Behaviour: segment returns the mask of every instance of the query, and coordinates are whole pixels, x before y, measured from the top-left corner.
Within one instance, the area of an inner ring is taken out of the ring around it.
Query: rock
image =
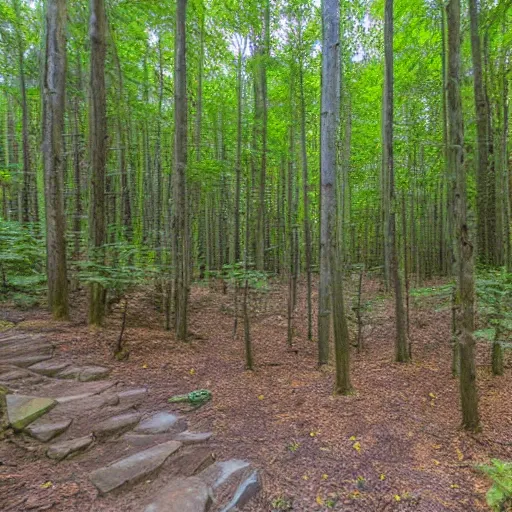
[[[107,493],[124,485],[134,483],[158,470],[171,455],[180,449],[181,443],[174,441],[169,441],[115,462],[114,463],[94,471],[90,475],[90,479],[95,486],[99,489],[101,493]]]
[[[201,473],[200,477],[206,482],[208,486],[215,490],[232,479],[241,477],[244,472],[250,467],[249,463],[243,460],[231,459],[232,460],[216,462]]]
[[[110,369],[99,366],[87,366],[82,369],[79,375],[79,380],[82,382],[86,382],[98,380],[102,379],[108,376],[110,372]]]
[[[6,405],[9,422],[15,430],[21,430],[28,425],[44,414],[56,405],[58,405],[56,401],[50,398],[44,398],[21,395],[12,394],[6,396]]]
[[[120,404],[125,405],[132,405],[140,403],[146,398],[147,394],[147,388],[134,388],[136,389],[131,389],[119,392],[118,391],[118,395],[120,402]]]
[[[137,433],[152,434],[158,434],[167,432],[174,428],[185,427],[180,429],[185,431],[186,426],[182,420],[180,423],[180,417],[171,413],[163,412],[158,412],[142,421],[135,430]]]
[[[13,369],[11,370],[1,374],[0,376],[0,380],[6,382],[18,380],[30,377],[32,374],[26,370],[20,369]]]
[[[72,366],[64,369],[60,372],[55,375],[57,378],[62,379],[78,379],[83,368]]]
[[[47,442],[59,435],[66,430],[71,424],[73,420],[65,420],[53,423],[49,423],[33,424],[25,428],[25,431],[30,435],[36,439],[43,442]]]
[[[128,413],[112,417],[98,424],[94,429],[94,435],[99,438],[107,437],[116,433],[121,433],[130,429],[140,421],[141,415],[138,413]]]
[[[56,399],[57,402],[62,404],[78,400],[81,400],[94,396],[94,393],[84,393],[82,394],[67,396],[60,397]]]
[[[70,362],[48,360],[36,364],[29,367],[29,370],[40,374],[45,376],[52,377],[70,366]]]
[[[253,471],[238,487],[232,499],[227,506],[223,508],[221,512],[233,512],[240,509],[259,493],[261,486],[258,471]]]
[[[166,470],[166,473],[171,475],[188,477],[196,475],[200,471],[204,470],[213,464],[215,455],[209,447],[197,447],[190,446],[186,447],[183,447],[177,455],[173,457],[172,462]]]
[[[203,433],[197,432],[185,431],[178,434],[173,438],[178,441],[179,441],[185,445],[190,444],[197,444],[202,443],[207,441],[214,435],[210,432]]]
[[[57,443],[54,444],[49,447],[46,453],[47,456],[52,459],[61,460],[71,455],[85,450],[92,444],[93,440],[93,435],[87,436]]]
[[[2,362],[6,364],[11,364],[17,366],[24,367],[28,367],[35,364],[52,358],[52,354],[50,352],[49,354],[29,355],[24,356],[20,356],[8,359],[2,359]]]
[[[187,478],[179,478],[173,481],[160,492],[158,497],[155,501],[145,508],[144,512],[205,512],[209,510],[212,502],[211,496],[207,485],[197,477],[191,477]]]

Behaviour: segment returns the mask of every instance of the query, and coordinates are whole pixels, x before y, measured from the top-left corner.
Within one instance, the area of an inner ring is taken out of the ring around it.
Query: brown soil
[[[414,363],[406,365],[392,363],[394,335],[392,301],[388,298],[376,299],[366,319],[364,352],[353,355],[352,376],[355,394],[343,397],[332,396],[333,368],[316,369],[316,343],[306,339],[304,288],[301,283],[293,351],[286,346],[286,286],[273,285],[272,291],[252,299],[252,333],[256,371],[244,371],[242,327],[233,339],[233,296],[213,287],[197,286],[192,290],[190,316],[190,342],[181,344],[161,328],[162,317],[151,301],[150,291],[131,297],[125,338],[131,354],[127,361],[116,362],[111,354],[119,332],[120,314],[114,311],[103,330],[92,332],[84,325],[85,305],[83,297],[76,297],[72,323],[56,324],[42,310],[25,313],[6,311],[3,319],[19,322],[17,329],[47,331],[53,342],[58,340],[58,351],[69,358],[112,367],[114,378],[130,386],[147,385],[151,391],[146,408],[164,407],[169,396],[206,387],[213,392],[214,401],[190,415],[191,428],[214,427],[216,452],[223,458],[247,458],[261,470],[265,492],[246,509],[252,511],[286,510],[286,501],[294,507],[289,510],[304,512],[329,510],[358,511],[486,511],[485,494],[490,484],[473,467],[492,458],[511,459],[512,401],[510,372],[496,379],[489,374],[489,345],[479,345],[478,371],[483,432],[478,435],[461,432],[457,381],[450,376],[450,309],[437,308],[436,300],[425,300],[411,310],[411,331]],[[0,509],[73,511],[120,510],[115,504],[104,507],[77,463],[57,463],[38,456],[9,441],[0,443]],[[378,283],[370,282],[365,287],[365,299],[379,295]]]

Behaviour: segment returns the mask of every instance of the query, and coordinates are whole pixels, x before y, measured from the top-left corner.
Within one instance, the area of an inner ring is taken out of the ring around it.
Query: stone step
[[[77,380],[81,382],[88,382],[98,380],[105,378],[110,374],[110,369],[99,366],[86,366],[82,367],[78,366],[68,366],[61,371],[55,374],[55,377],[59,379],[72,379]]]
[[[21,430],[41,416],[57,405],[56,401],[50,398],[38,397],[14,394],[8,394],[6,397],[6,404],[8,421],[14,430]]]
[[[165,412],[157,412],[146,418],[139,424],[135,430],[135,432],[143,434],[160,434],[172,431],[179,432],[186,430],[187,426],[186,421],[181,417],[171,413]]]
[[[72,420],[65,420],[53,423],[35,422],[31,424],[23,430],[26,432],[32,437],[42,442],[47,442],[51,440],[64,432],[68,429],[72,422]]]
[[[129,430],[133,427],[138,424],[141,418],[141,414],[139,413],[131,412],[112,417],[111,417],[100,423],[94,428],[93,432],[95,437],[99,439],[103,439],[116,434],[120,434]]]
[[[257,470],[255,470],[247,477],[242,481],[236,490],[234,495],[230,502],[225,507],[221,509],[221,512],[234,512],[241,509],[254,497],[261,491],[261,484],[259,474]]]
[[[84,451],[91,446],[94,440],[93,435],[82,437],[65,441],[51,445],[46,452],[46,454],[49,458],[57,460],[62,460],[67,457]]]
[[[32,371],[48,377],[52,377],[70,366],[70,362],[62,361],[49,360],[30,366],[28,369]]]
[[[158,498],[145,508],[143,512],[205,512],[209,510],[212,503],[211,493],[209,487],[199,478],[193,476],[188,478],[179,478],[173,481],[160,492]]]
[[[169,441],[115,462],[105,467],[93,471],[90,475],[90,480],[98,489],[101,493],[105,494],[128,484],[133,484],[153,473],[159,469],[169,457],[180,449],[182,445],[176,441]]]

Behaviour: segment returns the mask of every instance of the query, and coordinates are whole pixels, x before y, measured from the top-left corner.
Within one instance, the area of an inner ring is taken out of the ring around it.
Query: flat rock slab
[[[137,433],[150,434],[158,434],[167,432],[179,426],[183,426],[182,430],[185,430],[186,427],[179,416],[165,412],[159,412],[147,418],[141,422],[135,430]]]
[[[94,429],[94,435],[99,438],[104,438],[114,434],[124,432],[130,429],[140,421],[141,415],[138,413],[128,413],[112,417],[100,423]]]
[[[47,456],[52,459],[61,460],[71,455],[85,450],[92,444],[93,440],[93,435],[87,436],[57,443],[54,444],[49,447],[46,453]]]
[[[81,382],[52,379],[45,386],[45,395],[54,398],[60,403],[76,400],[81,400],[85,396],[98,395],[115,386],[117,382],[111,381],[101,381],[81,383]]]
[[[109,465],[94,471],[90,475],[90,479],[94,485],[98,488],[101,493],[108,493],[126,484],[132,484],[149,475],[160,468],[171,455],[180,449],[181,443],[174,441],[169,441],[115,462]]]
[[[39,423],[41,424],[34,423],[25,428],[25,431],[31,436],[38,440],[43,442],[47,442],[56,437],[65,431],[71,424],[73,420],[66,420],[62,421],[53,423]]]
[[[147,388],[137,388],[133,389],[130,389],[118,392],[118,396],[121,404],[124,405],[132,405],[140,403],[147,397]]]
[[[45,376],[52,377],[70,366],[70,362],[48,360],[36,364],[29,367],[29,370]]]
[[[215,490],[235,478],[239,478],[247,471],[250,466],[248,462],[236,459],[232,459],[230,460],[216,462],[201,473],[200,477],[206,482],[208,486]]]
[[[56,405],[58,405],[56,401],[50,398],[46,398],[12,394],[6,396],[6,403],[8,419],[12,427],[16,430],[21,430],[28,425],[44,414]]]
[[[199,432],[184,431],[184,432],[179,433],[173,438],[178,441],[179,441],[185,445],[192,444],[197,444],[201,443],[206,442],[211,438],[213,434],[211,432],[207,432],[203,433]]]
[[[87,366],[82,368],[82,370],[79,375],[78,379],[82,382],[88,382],[98,380],[105,378],[109,375],[110,369],[104,367],[98,366]]]
[[[60,379],[78,379],[83,368],[74,366],[70,366],[57,373],[55,376]]]
[[[209,489],[205,483],[200,479],[196,477],[191,477],[187,478],[178,478],[160,492],[158,497],[155,501],[145,508],[144,512],[207,512],[211,505],[212,501]]]
[[[227,506],[224,507],[221,512],[233,512],[237,511],[247,504],[252,498],[258,494],[261,488],[261,485],[258,471],[253,471],[238,487],[232,499]]]
[[[21,356],[10,358],[3,359],[0,361],[6,364],[11,364],[17,366],[24,367],[28,367],[33,365],[39,362],[47,360],[52,358],[52,353],[44,353],[37,355],[29,355]]]

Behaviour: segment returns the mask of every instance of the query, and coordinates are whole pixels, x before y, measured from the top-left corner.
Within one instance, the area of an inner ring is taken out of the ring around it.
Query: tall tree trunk
[[[307,285],[307,309],[308,331],[308,339],[312,340],[312,286],[311,263],[311,233],[309,211],[309,188],[308,167],[306,137],[306,110],[304,88],[304,67],[302,55],[302,20],[299,21],[300,37],[299,74],[299,85],[301,112],[301,128],[300,126],[302,171],[304,231],[305,259],[305,266]]]
[[[29,123],[27,99],[24,54],[25,51],[22,33],[22,16],[20,10],[20,0],[13,0],[13,5],[16,16],[15,34],[17,44],[18,64],[20,91],[22,111],[22,142],[23,164],[23,183],[21,195],[22,219],[23,223],[29,223],[34,219],[31,210],[30,200],[31,184],[32,180],[31,171],[30,153],[29,132]]]
[[[242,138],[243,88],[243,56],[246,46],[246,40],[244,37],[243,42],[239,42],[239,51],[237,67],[237,134],[236,161],[235,165],[236,169],[235,200],[234,225],[234,262],[237,263],[241,261],[240,242],[240,204],[241,194]]]
[[[477,0],[468,0],[470,22],[471,44],[473,68],[474,92],[477,132],[478,151],[477,172],[477,243],[479,261],[486,264],[494,264],[491,239],[496,234],[487,232],[491,221],[489,217],[489,188],[490,182],[488,178],[489,169],[489,140],[490,134],[488,130],[488,107],[485,96],[483,78],[481,41],[479,31],[479,17]]]
[[[256,268],[263,271],[265,267],[265,218],[266,206],[265,202],[266,196],[267,153],[268,106],[267,91],[267,74],[266,70],[269,53],[270,39],[270,0],[266,0],[264,11],[263,36],[259,53],[258,74],[260,98],[261,118],[261,163],[259,183],[256,247]]]
[[[352,388],[350,380],[350,343],[344,307],[343,283],[339,250],[336,211],[336,142],[339,130],[340,92],[340,0],[324,0],[322,5],[323,39],[321,118],[321,190],[322,194],[321,209],[321,252],[324,262],[321,272],[320,302],[324,308],[321,312],[327,311],[327,316],[322,318],[321,326],[328,343],[329,333],[329,323],[328,302],[325,297],[329,292],[329,280],[331,284],[336,368],[335,394],[348,394]]]
[[[447,9],[449,63],[448,68],[448,101],[449,145],[450,165],[453,169],[456,177],[456,186],[454,210],[456,238],[457,293],[456,300],[456,327],[460,350],[460,390],[462,410],[462,424],[466,429],[474,431],[479,429],[478,398],[476,380],[476,371],[474,351],[475,343],[473,335],[474,327],[474,312],[475,290],[473,258],[473,245],[470,239],[467,221],[467,202],[466,179],[464,164],[462,103],[460,89],[460,72],[461,62],[460,47],[461,43],[460,24],[460,0],[448,0]]]
[[[80,95],[82,91],[82,75],[80,55],[77,51],[76,91],[73,103],[73,149],[74,191],[75,197],[74,204],[73,227],[74,242],[73,259],[78,261],[80,258],[81,231],[83,210],[82,199],[82,179],[81,175],[82,155],[82,149],[79,118],[80,114]]]
[[[68,288],[66,258],[65,220],[63,196],[63,137],[65,102],[66,52],[65,28],[66,24],[66,0],[48,0],[46,19],[46,54],[43,89],[43,148],[46,207],[46,227],[48,294],[48,304],[55,319],[66,319],[68,315]]]
[[[396,235],[396,211],[397,203],[395,191],[394,171],[393,135],[394,101],[393,88],[394,84],[393,55],[393,0],[386,0],[385,7],[385,23],[384,27],[385,47],[385,75],[383,135],[383,156],[384,172],[388,186],[388,197],[385,205],[389,209],[386,216],[388,220],[387,234],[388,238],[390,265],[390,271],[395,297],[395,321],[396,327],[395,350],[396,362],[408,362],[410,358],[407,341],[406,318],[404,306],[402,280],[400,274]]]
[[[188,267],[188,203],[186,195],[187,138],[187,102],[186,79],[186,18],[187,0],[177,0],[175,47],[175,84],[174,99],[175,103],[174,118],[174,168],[172,177],[173,181],[173,215],[172,224],[174,240],[173,249],[173,257],[175,289],[175,332],[177,339],[186,340],[187,336],[187,323],[189,284]]]
[[[104,264],[105,258],[106,227],[105,222],[105,196],[107,141],[105,71],[106,39],[106,20],[104,0],[90,0],[90,13],[89,32],[91,49],[90,66],[90,84],[89,145],[91,171],[89,231],[90,229],[91,259],[98,265]],[[89,312],[89,323],[95,325],[101,325],[105,314],[105,304],[106,294],[103,286],[99,283],[92,283],[90,287]]]

